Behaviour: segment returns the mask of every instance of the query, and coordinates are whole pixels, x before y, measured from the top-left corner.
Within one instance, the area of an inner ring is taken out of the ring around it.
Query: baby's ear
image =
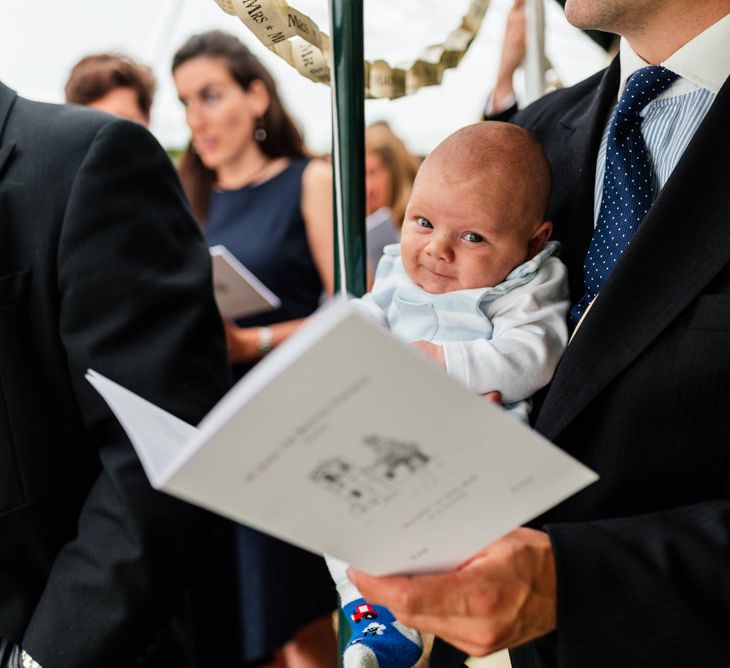
[[[528,259],[530,259],[543,250],[552,233],[553,227],[552,222],[545,221],[534,232],[528,243]]]

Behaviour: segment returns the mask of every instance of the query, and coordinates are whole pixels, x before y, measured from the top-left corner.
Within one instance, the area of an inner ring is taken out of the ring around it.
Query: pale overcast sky
[[[213,0],[121,0],[115,3],[89,0],[0,0],[0,79],[26,97],[55,102],[62,102],[64,81],[71,66],[82,56],[96,51],[119,50],[150,64],[158,77],[158,91],[153,112],[153,132],[164,145],[174,147],[186,144],[188,133],[168,70],[172,54],[190,34],[216,27],[236,34],[253,49],[275,76],[287,105],[303,129],[310,148],[319,152],[329,151],[331,134],[329,88],[308,81],[262,46],[237,18],[224,14]],[[457,69],[448,71],[441,86],[424,89],[409,97],[393,101],[375,100],[366,102],[367,121],[387,119],[414,152],[425,154],[452,130],[478,119],[487,92],[496,73],[503,25],[511,0],[492,0],[479,35]],[[413,61],[423,47],[443,40],[451,29],[457,27],[469,0],[365,0],[365,50],[367,59],[383,58],[392,64]],[[605,55],[591,41],[566,23],[558,3],[546,0],[548,29],[547,52],[563,82],[570,85],[605,65]],[[329,32],[327,0],[288,0],[291,6],[312,17],[324,32]]]

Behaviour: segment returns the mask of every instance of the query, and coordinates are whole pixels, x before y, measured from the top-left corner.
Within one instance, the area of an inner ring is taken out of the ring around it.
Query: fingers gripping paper
[[[328,84],[330,80],[329,59],[330,41],[328,35],[322,32],[311,18],[291,7],[283,0],[216,0],[217,4],[227,13],[238,17],[254,34],[260,41],[310,80]],[[490,0],[472,0],[458,27],[451,32],[442,43],[426,47],[409,67],[395,67],[382,60],[365,63],[366,98],[395,98],[414,93],[422,87],[441,84],[444,70],[458,66],[480,28]]]

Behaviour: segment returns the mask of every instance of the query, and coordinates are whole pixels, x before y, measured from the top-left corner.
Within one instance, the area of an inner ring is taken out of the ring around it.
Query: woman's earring
[[[254,137],[256,141],[261,142],[265,141],[267,137],[267,133],[264,124],[263,117],[259,117],[256,121],[256,128],[254,132]]]

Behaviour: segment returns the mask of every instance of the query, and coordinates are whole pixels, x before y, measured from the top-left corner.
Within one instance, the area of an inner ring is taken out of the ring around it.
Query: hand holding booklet
[[[351,303],[336,301],[317,312],[299,330],[248,373],[196,427],[187,424],[90,369],[87,378],[106,400],[129,436],[154,487],[312,551],[328,553],[372,574],[439,571],[455,567],[484,546],[596,480],[595,474],[493,404],[473,394],[405,344],[362,317]]]

